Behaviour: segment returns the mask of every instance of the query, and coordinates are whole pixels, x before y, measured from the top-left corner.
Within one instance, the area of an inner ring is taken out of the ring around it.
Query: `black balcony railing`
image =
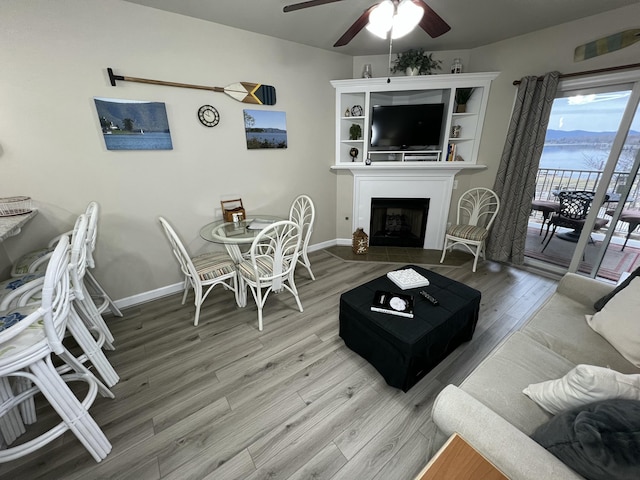
[[[538,169],[536,181],[535,199],[546,200],[555,200],[558,192],[564,190],[584,190],[595,191],[601,180],[602,170],[549,169]],[[625,209],[640,209],[640,183],[639,176],[633,179],[629,179],[629,172],[614,172],[607,191],[612,199],[619,199],[622,191],[629,181],[633,182],[629,196],[625,204]],[[606,216],[606,210],[614,209],[617,205],[617,201],[611,201],[606,203],[600,208],[599,217]],[[626,232],[627,224],[619,221],[614,231],[617,233]],[[539,212],[534,212],[535,215],[540,216]]]

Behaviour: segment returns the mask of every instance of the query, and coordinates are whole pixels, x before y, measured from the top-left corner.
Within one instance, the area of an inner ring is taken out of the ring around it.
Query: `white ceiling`
[[[130,2],[238,28],[353,56],[385,54],[390,50],[388,42],[375,37],[364,29],[346,46],[336,48],[332,46],[335,42],[365,10],[380,0],[347,0],[283,14],[283,6],[301,2],[298,0],[125,0]],[[393,51],[397,52],[412,48],[422,47],[429,51],[469,49],[640,2],[640,0],[427,0],[428,5],[452,27],[450,31],[434,40],[418,27],[409,36],[393,41]]]

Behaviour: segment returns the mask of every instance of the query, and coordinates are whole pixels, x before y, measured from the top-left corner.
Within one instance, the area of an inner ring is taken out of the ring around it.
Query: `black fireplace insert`
[[[429,202],[429,198],[371,198],[371,214],[369,244],[374,246],[424,247]]]

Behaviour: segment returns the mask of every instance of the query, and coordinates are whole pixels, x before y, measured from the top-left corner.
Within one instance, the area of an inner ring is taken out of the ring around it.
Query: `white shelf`
[[[388,160],[389,164],[426,164],[425,167],[431,167],[438,163],[446,162],[446,154],[449,143],[456,144],[457,152],[465,161],[454,163],[475,164],[476,162],[491,82],[497,77],[498,73],[475,73],[471,74],[452,74],[406,77],[393,77],[390,83],[386,78],[341,80],[330,81],[336,90],[336,147],[335,166],[344,165],[348,168],[356,164],[364,165],[364,159],[369,158],[374,162],[380,163],[379,157],[383,155],[396,155],[400,158]],[[430,154],[434,151],[407,152],[389,151],[382,152],[369,149],[370,119],[372,105],[420,104],[418,103],[444,103],[445,111],[438,148],[437,160],[426,159],[417,161],[412,161],[405,159],[412,154]],[[455,92],[457,88],[475,88],[465,113],[455,113]],[[362,127],[362,139],[349,141],[349,129],[352,123]],[[344,116],[344,112],[356,105],[363,106],[363,116]],[[462,136],[453,138],[449,137],[452,125],[460,125]],[[349,152],[354,145],[359,149],[358,162],[352,162]]]

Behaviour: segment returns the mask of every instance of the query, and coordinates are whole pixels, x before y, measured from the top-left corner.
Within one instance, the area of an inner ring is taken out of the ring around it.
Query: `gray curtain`
[[[495,182],[493,189],[501,200],[500,210],[490,233],[487,248],[487,257],[500,262],[509,262],[518,265],[524,263],[524,252],[528,220],[535,189],[535,180],[542,151],[551,109],[557,88],[559,77],[559,72],[549,72],[540,82],[537,77],[523,77],[519,86],[515,105]]]

